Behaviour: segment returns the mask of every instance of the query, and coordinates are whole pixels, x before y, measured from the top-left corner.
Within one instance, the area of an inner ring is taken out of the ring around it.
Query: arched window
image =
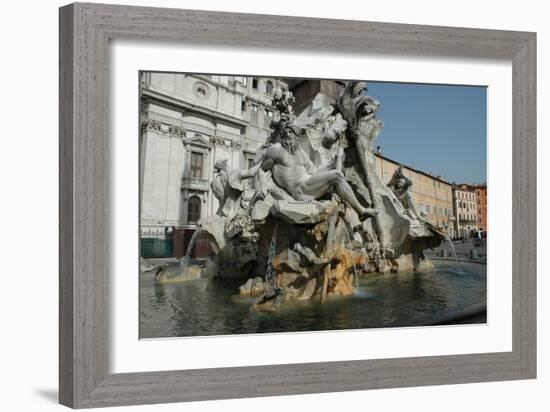
[[[267,81],[266,84],[266,93],[270,95],[273,93],[273,83],[271,81]]]
[[[188,224],[192,224],[198,222],[199,219],[200,221],[201,215],[201,201],[199,197],[197,196],[193,196],[189,199],[188,204],[188,209],[187,216]]]

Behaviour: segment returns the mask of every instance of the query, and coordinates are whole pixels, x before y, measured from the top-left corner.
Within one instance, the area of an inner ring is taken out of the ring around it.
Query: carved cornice
[[[212,146],[217,147],[221,147],[226,148],[232,150],[240,150],[241,146],[240,142],[228,139],[218,136],[211,136],[210,138],[210,142]]]
[[[172,136],[183,138],[185,137],[186,130],[184,127],[166,123],[151,119],[143,119],[141,122],[141,131],[144,132],[148,130]]]

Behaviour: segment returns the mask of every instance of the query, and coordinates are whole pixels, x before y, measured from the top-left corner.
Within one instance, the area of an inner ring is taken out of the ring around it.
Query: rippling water
[[[140,337],[145,338],[193,336],[348,329],[423,325],[437,321],[452,311],[486,303],[486,266],[472,263],[462,263],[457,267],[454,262],[435,261],[435,269],[424,272],[406,272],[382,275],[360,280],[359,290],[355,295],[346,297],[333,296],[323,305],[317,302],[298,302],[282,305],[276,313],[257,312],[249,308],[256,298],[238,297],[238,287],[242,282],[201,279],[175,285],[156,285],[151,274],[140,275]],[[483,317],[474,322],[486,322]]]

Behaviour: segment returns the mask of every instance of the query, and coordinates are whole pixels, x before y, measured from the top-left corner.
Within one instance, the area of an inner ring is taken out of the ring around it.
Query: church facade
[[[257,150],[265,141],[269,133],[269,126],[275,112],[271,104],[273,93],[276,88],[288,88],[287,83],[279,79],[255,77],[142,72],[140,80],[140,233],[143,257],[182,256],[200,218],[214,214],[219,205],[209,186],[214,174],[214,165],[217,160],[226,159],[230,169],[247,168],[252,162]]]

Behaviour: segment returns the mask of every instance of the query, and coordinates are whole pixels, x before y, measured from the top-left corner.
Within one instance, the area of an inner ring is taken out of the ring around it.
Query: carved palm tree
[[[369,192],[373,208],[378,209],[379,213],[373,217],[375,229],[380,245],[381,258],[386,257],[387,252],[394,252],[390,249],[391,237],[384,223],[385,213],[385,206],[382,198],[377,190],[378,178],[375,173],[375,160],[372,145],[380,133],[383,127],[383,122],[375,118],[375,114],[379,106],[379,102],[366,94],[367,87],[366,82],[350,81],[342,83],[337,100],[337,108],[348,123],[347,136],[349,143],[354,146],[359,160],[365,183]]]

